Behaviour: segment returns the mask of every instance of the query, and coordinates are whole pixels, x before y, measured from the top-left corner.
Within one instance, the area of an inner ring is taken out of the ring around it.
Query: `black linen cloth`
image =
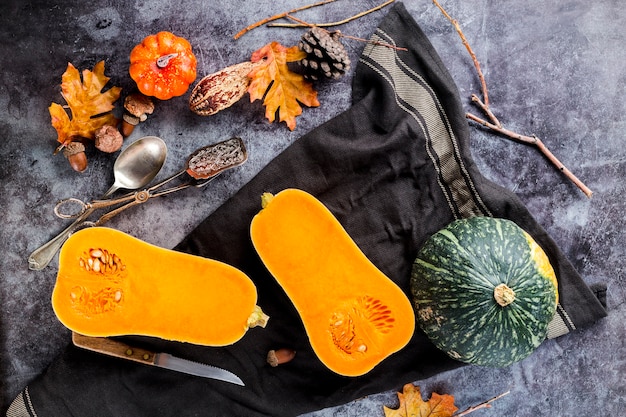
[[[389,390],[462,365],[435,348],[418,328],[409,344],[362,377],[343,377],[328,370],[313,353],[298,314],[278,284],[262,265],[251,244],[248,225],[259,209],[262,192],[278,192],[286,188],[300,188],[313,194],[329,207],[370,260],[409,294],[410,267],[421,244],[432,234],[455,219],[472,216],[491,216],[511,219],[531,234],[547,253],[558,275],[560,304],[547,336],[555,337],[590,324],[606,315],[604,308],[551,239],[513,193],[485,179],[476,168],[469,151],[469,132],[456,87],[433,47],[401,3],[395,4],[372,38],[407,48],[408,52],[372,44],[365,47],[354,78],[353,107],[294,142],[235,195],[197,227],[175,249],[223,261],[244,270],[258,286],[259,304],[271,318],[266,329],[252,328],[239,342],[225,348],[210,348],[141,337],[123,338],[130,343],[228,369],[244,379],[245,387],[187,375],[99,355],[70,346],[40,377],[31,383],[16,399],[6,415],[11,417],[24,416],[291,416],[344,403],[369,394]],[[295,360],[273,369],[265,361],[267,351],[285,346],[297,350]]]

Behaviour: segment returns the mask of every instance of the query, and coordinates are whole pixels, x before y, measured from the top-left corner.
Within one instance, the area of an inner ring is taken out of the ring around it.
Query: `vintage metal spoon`
[[[106,198],[118,189],[122,188],[131,190],[140,188],[149,183],[156,175],[159,172],[165,161],[167,153],[167,149],[163,140],[155,136],[146,136],[130,144],[119,156],[115,162],[113,170],[115,179],[114,183],[111,187],[101,198]]]
[[[203,187],[224,171],[241,165],[247,161],[247,152],[243,141],[236,136],[227,140],[200,148],[193,152],[189,157],[183,169],[162,181],[145,189],[116,198],[95,200],[90,202],[84,202],[75,198],[70,198],[60,201],[55,207],[55,214],[62,218],[76,218],[82,216],[86,212],[92,213],[96,209],[118,206],[104,214],[96,221],[84,222],[85,225],[94,226],[100,226],[107,222],[113,217],[130,207],[145,203],[155,197],[166,195],[191,187]],[[169,184],[180,177],[184,178],[177,186]],[[169,188],[162,189],[167,184]]]
[[[114,165],[115,184],[104,194],[103,199],[119,188],[132,189],[138,189],[149,183],[160,171],[165,161],[167,154],[167,148],[163,140],[155,136],[146,136],[135,141],[121,152]],[[46,267],[63,244],[72,233],[81,227],[85,219],[96,209],[94,208],[84,212],[70,225],[51,240],[31,253],[28,260],[30,270],[40,270]]]

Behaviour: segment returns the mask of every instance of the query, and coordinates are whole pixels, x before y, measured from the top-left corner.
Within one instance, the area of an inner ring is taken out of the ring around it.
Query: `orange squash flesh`
[[[264,207],[254,218],[251,224],[251,235],[254,246],[262,261],[284,290],[298,311],[313,349],[321,361],[331,370],[344,376],[357,376],[367,373],[383,360],[406,345],[414,334],[415,318],[411,303],[405,293],[367,258],[329,210],[312,195],[298,189],[286,189],[274,196],[266,193]]]
[[[242,271],[221,262],[158,247],[111,228],[95,227],[81,230],[72,235],[61,249],[58,275],[52,295],[52,306],[59,320],[72,331],[89,336],[145,335],[202,345],[219,346],[232,344],[238,340],[255,324],[264,325],[263,320],[257,323],[257,319],[265,317],[257,306],[257,291],[252,281]]]

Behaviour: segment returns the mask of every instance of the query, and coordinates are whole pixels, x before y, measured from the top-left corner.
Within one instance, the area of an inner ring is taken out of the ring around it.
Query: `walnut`
[[[119,130],[113,126],[109,125],[105,125],[98,129],[95,133],[95,145],[98,150],[109,153],[115,152],[121,148],[123,143],[123,137]]]

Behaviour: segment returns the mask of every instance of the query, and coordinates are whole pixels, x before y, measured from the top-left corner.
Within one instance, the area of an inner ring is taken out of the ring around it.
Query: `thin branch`
[[[506,392],[495,397],[489,400],[475,406],[469,408],[462,412],[453,415],[453,417],[460,417],[465,416],[471,413],[480,409],[487,408],[491,408],[491,403],[509,394],[511,392],[509,391]]]
[[[442,13],[452,24],[455,28],[461,39],[464,46],[465,46],[471,57],[478,74],[481,84],[482,92],[485,106],[488,107],[489,105],[488,91],[485,79],[483,74],[481,68],[480,64],[474,52],[461,29],[460,25],[457,20],[452,18],[447,12],[440,4],[437,0],[432,0],[435,5],[439,8]]]
[[[321,27],[326,27],[337,26],[342,25],[376,11],[381,9],[389,5],[396,0],[387,0],[387,1],[375,7],[365,11],[359,13],[355,15],[340,21],[324,23],[317,23],[313,25]],[[308,24],[298,23],[293,24],[285,23],[272,23],[267,26],[273,27],[296,28],[305,27],[309,26]],[[287,17],[286,15],[281,17]]]
[[[340,33],[340,36],[350,39],[363,42],[369,43],[375,45],[387,47],[395,50],[402,51],[408,51],[408,49],[404,47],[399,47],[389,43],[360,38]]]
[[[285,17],[289,14],[295,13],[299,11],[323,5],[329,3],[336,1],[334,0],[325,0],[312,4],[307,5],[284,12],[261,20],[248,26],[240,31],[235,35],[234,34],[234,39],[238,39],[249,31],[253,29],[263,25],[269,22],[280,19]]]
[[[493,124],[494,124],[499,127],[503,127],[502,126],[499,120],[491,110],[489,106],[482,101],[476,94],[472,94],[471,97],[472,102],[482,109],[482,111],[486,114]]]
[[[399,47],[386,42],[375,41],[347,35],[338,30],[333,32],[338,34],[338,36],[362,42],[369,43],[375,45],[387,47],[395,50],[402,51],[408,51],[408,49],[403,47]],[[288,14],[286,17],[299,23],[303,27],[313,27],[317,25],[312,24]],[[326,29],[321,29],[324,30],[328,32]]]
[[[299,26],[302,27],[313,27],[317,25],[310,23],[309,23],[301,19],[291,15],[292,14],[287,14],[285,17],[291,20],[298,22]]]
[[[466,117],[482,125],[509,138],[535,146],[540,150],[543,155],[549,159],[551,163],[578,187],[587,197],[591,198],[593,192],[567,168],[559,160],[545,145],[538,137],[521,135],[497,125],[493,124],[470,113],[466,113]]]
[[[467,118],[507,137],[512,139],[536,146],[545,157],[549,159],[551,163],[571,181],[589,198],[592,196],[592,191],[558,160],[539,138],[535,136],[528,136],[522,135],[504,128],[498,119],[490,109],[489,105],[487,85],[478,60],[460,27],[458,21],[452,18],[440,4],[437,0],[432,0],[442,13],[454,26],[456,30],[472,59],[480,80],[482,88],[483,101],[476,94],[472,94],[471,99],[487,116],[490,121],[485,120],[470,113],[465,114]]]

